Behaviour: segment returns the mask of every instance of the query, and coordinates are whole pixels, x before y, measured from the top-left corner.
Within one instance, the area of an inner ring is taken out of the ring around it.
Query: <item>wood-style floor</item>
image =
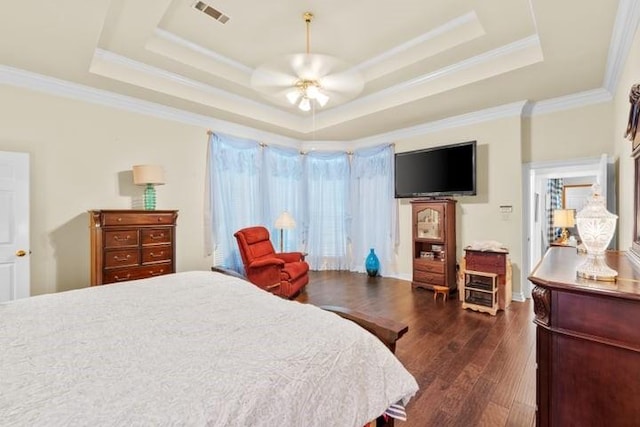
[[[396,355],[417,380],[421,389],[407,406],[408,421],[395,423],[399,427],[454,426],[533,426],[535,419],[535,331],[531,302],[512,302],[508,308],[495,316],[462,309],[456,295],[445,303],[440,298],[435,302],[431,291],[412,288],[410,282],[387,278],[369,278],[364,274],[331,271],[327,272],[311,272],[310,283],[298,300],[318,305],[338,305],[409,324],[409,330],[397,343]]]

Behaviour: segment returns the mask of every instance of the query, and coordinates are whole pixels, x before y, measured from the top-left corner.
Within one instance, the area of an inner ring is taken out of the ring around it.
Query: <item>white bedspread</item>
[[[188,272],[131,282],[34,297],[0,305],[0,424],[26,426],[168,425],[255,426],[360,426],[382,413],[392,402],[409,400],[419,388],[414,379],[394,356],[373,336],[351,322],[313,306],[282,300],[238,279],[211,272]]]

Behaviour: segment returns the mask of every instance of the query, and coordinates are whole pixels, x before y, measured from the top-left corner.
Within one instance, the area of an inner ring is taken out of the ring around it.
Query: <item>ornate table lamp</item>
[[[293,218],[287,211],[283,211],[280,215],[275,222],[275,227],[280,230],[280,252],[284,252],[283,249],[283,233],[284,229],[291,229],[295,228],[296,224],[295,220]]]
[[[567,228],[575,227],[575,211],[572,209],[557,209],[553,211],[553,226],[556,227],[562,228],[562,233],[558,242],[562,244],[567,244],[569,235]]]
[[[577,273],[578,277],[594,280],[611,281],[615,281],[618,273],[606,264],[605,255],[605,251],[609,244],[615,232],[616,223],[618,217],[606,210],[604,198],[600,195],[600,185],[594,184],[592,188],[592,195],[587,201],[586,205],[576,216],[578,232],[587,252],[586,260],[577,268]]]
[[[145,185],[144,198],[144,210],[155,210],[156,204],[156,196],[155,185],[164,185],[164,171],[162,166],[154,165],[135,165],[133,168],[133,177],[135,185]]]

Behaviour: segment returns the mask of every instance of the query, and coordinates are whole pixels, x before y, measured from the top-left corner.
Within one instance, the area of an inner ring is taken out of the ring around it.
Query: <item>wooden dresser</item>
[[[156,276],[175,272],[175,229],[178,212],[173,210],[92,210],[90,212],[91,278],[92,286]]]
[[[536,286],[532,292],[536,324],[537,400],[537,426],[631,426],[640,423],[640,269],[622,252],[607,253],[607,264],[619,273],[617,283],[599,282],[576,278],[576,268],[585,256],[577,254],[575,248],[551,247],[529,278]]]

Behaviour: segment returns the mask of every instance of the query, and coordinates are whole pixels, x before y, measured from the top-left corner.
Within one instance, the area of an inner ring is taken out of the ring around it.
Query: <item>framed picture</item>
[[[592,184],[583,184],[581,185],[565,185],[563,188],[563,209],[575,209],[577,213],[583,208],[586,202],[591,195],[592,189]]]

